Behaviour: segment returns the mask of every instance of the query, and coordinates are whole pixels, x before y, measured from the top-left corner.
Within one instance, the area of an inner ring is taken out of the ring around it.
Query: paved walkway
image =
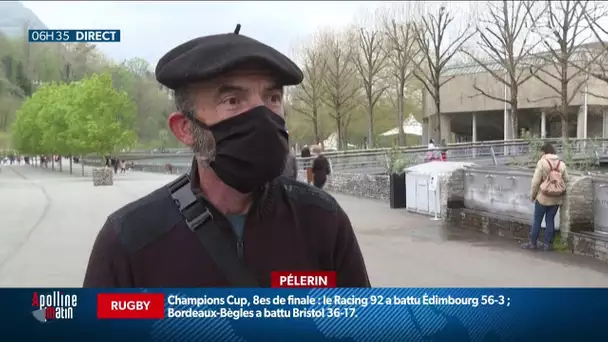
[[[352,220],[365,256],[373,286],[431,287],[462,286],[597,286],[608,287],[608,264],[593,261],[587,258],[564,254],[522,251],[512,242],[473,233],[456,232],[442,228],[440,223],[400,210],[390,210],[387,203],[334,194]],[[68,174],[67,167],[61,172],[24,165],[14,166],[3,166],[0,175],[0,286],[60,287],[81,285],[91,246],[99,229],[112,211],[170,181],[174,176],[136,172],[118,175],[113,187],[93,187],[91,178]],[[90,174],[90,169],[86,167],[85,174]],[[74,168],[80,173],[80,165]]]

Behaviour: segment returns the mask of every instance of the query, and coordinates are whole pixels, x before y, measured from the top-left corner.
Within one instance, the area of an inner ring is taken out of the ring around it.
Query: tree
[[[70,136],[69,123],[69,116],[73,107],[71,102],[77,94],[73,92],[70,86],[64,83],[50,83],[43,88],[48,97],[45,98],[46,104],[43,109],[38,112],[37,118],[43,127],[40,130],[40,143],[41,147],[38,153],[46,155],[70,155],[73,151],[73,141]],[[59,167],[61,172],[63,167],[62,163],[62,159],[59,159]],[[54,168],[54,160],[52,164]]]
[[[92,44],[70,44],[52,43],[29,44],[23,39],[10,39],[0,33],[0,131],[8,131],[22,102],[30,95],[35,92],[40,84],[60,81],[67,83],[81,80],[95,73],[111,72],[115,89],[127,92],[137,109],[137,119],[134,128],[140,137],[139,141],[143,146],[148,147],[159,142],[161,128],[166,128],[166,119],[173,109],[171,94],[156,82],[147,62],[141,59],[134,58],[119,64],[110,63],[101,52]],[[170,137],[168,144],[179,144],[174,138]]]
[[[42,86],[27,100],[19,111],[12,128],[13,134],[13,146],[22,153],[33,155],[41,154],[80,155],[95,153],[102,156],[112,153],[122,148],[130,147],[137,140],[132,128],[135,112],[135,106],[126,93],[116,91],[112,86],[112,78],[107,74],[95,74],[77,83],[63,84],[50,83]]]
[[[322,100],[325,74],[327,69],[327,62],[320,45],[319,36],[315,36],[309,43],[310,45],[306,46],[301,49],[302,59],[302,66],[304,77],[303,82],[293,90],[293,104],[292,109],[308,118],[312,125],[315,142],[315,144],[321,143],[321,139],[319,129],[319,112],[322,105]]]
[[[126,68],[129,72],[138,77],[143,78],[151,77],[152,75],[151,71],[151,67],[149,63],[143,59],[138,57],[137,57],[126,60],[121,65]]]
[[[389,86],[382,80],[382,72],[386,65],[388,54],[383,51],[385,43],[385,37],[382,31],[364,21],[362,23],[364,27],[360,28],[357,33],[358,48],[354,53],[354,64],[359,74],[365,94],[365,105],[367,112],[368,131],[367,138],[367,147],[370,148],[374,146],[374,109],[378,101]]]
[[[32,78],[36,83],[49,82],[68,81],[62,78],[64,70],[60,67],[63,62],[63,58],[62,54],[63,50],[62,44],[52,43],[39,43],[37,44],[32,44],[32,57],[31,61],[32,69]]]
[[[416,44],[415,35],[415,25],[412,17],[415,10],[413,3],[398,3],[381,14],[381,18],[384,34],[386,38],[384,48],[387,58],[388,73],[394,79],[388,84],[393,86],[396,96],[395,101],[397,112],[398,142],[400,146],[404,146],[406,142],[405,134],[403,127],[405,118],[406,86],[411,79],[420,54],[420,45]]]
[[[569,138],[569,105],[586,82],[585,71],[595,62],[595,58],[590,58],[585,52],[586,48],[585,43],[588,39],[587,34],[590,28],[585,18],[594,18],[598,9],[596,4],[590,1],[547,1],[541,20],[537,20],[532,28],[540,34],[542,43],[548,52],[536,55],[541,61],[542,65],[534,75],[536,79],[553,91],[554,95],[538,100],[538,101],[550,98],[557,98],[559,103],[558,109],[561,119],[561,125],[562,137]],[[529,15],[533,16],[531,10]]]
[[[6,85],[12,85],[8,82],[4,82],[1,78],[0,81],[0,132],[6,132],[8,131],[13,120],[15,112],[21,107],[22,99],[18,97],[13,96],[9,93],[4,91],[3,87]]]
[[[62,72],[62,79],[78,81],[95,72],[101,71],[102,65],[99,65],[103,58],[95,45],[88,43],[71,43],[63,45],[64,49],[61,68]]]
[[[13,60],[12,56],[5,56],[0,64],[0,132],[7,132],[16,111],[20,106],[25,95],[22,88],[18,85],[14,83],[9,75],[12,75],[12,64]]]
[[[529,65],[530,55],[536,44],[530,42],[531,31],[527,30],[529,14],[533,15],[532,22],[537,21],[543,12],[531,11],[534,2],[525,3],[521,1],[504,0],[500,3],[487,2],[487,14],[485,18],[480,18],[480,24],[476,29],[479,39],[477,46],[483,52],[486,59],[480,58],[473,52],[463,48],[463,52],[478,64],[498,82],[505,85],[510,91],[509,98],[493,95],[474,84],[474,89],[482,95],[494,100],[507,103],[510,107],[509,120],[510,131],[513,135],[512,138],[517,138],[517,131],[516,122],[518,106],[519,87],[536,73],[535,67]]]
[[[325,76],[323,81],[325,94],[321,101],[330,109],[329,115],[335,120],[337,133],[337,148],[340,150],[345,142],[345,126],[348,126],[348,119],[352,111],[357,105],[357,94],[360,90],[356,78],[356,69],[353,64],[353,58],[355,51],[353,44],[354,42],[350,31],[342,33],[330,32],[325,35],[322,46],[327,55],[327,66]]]
[[[53,92],[52,85],[45,85],[40,88],[32,97],[25,101],[22,107],[17,111],[15,120],[12,125],[11,129],[12,133],[12,147],[24,154],[35,155],[39,154],[44,148],[42,141],[42,125],[39,119],[43,110],[45,109],[45,105],[48,101],[53,99]]]
[[[109,74],[95,74],[74,85],[74,87],[78,94],[73,100],[69,117],[70,123],[67,134],[73,139],[74,145],[78,150],[103,156],[113,153],[124,148],[130,148],[136,141],[137,137],[133,129],[136,110],[135,105],[126,93],[115,90],[112,85],[112,80]]]
[[[434,114],[437,119],[437,129],[439,138],[443,137],[440,117],[441,105],[441,101],[440,90],[443,85],[452,80],[454,76],[441,79],[443,70],[453,57],[461,48],[473,35],[474,31],[470,30],[470,25],[455,34],[451,42],[447,41],[447,35],[452,29],[454,17],[448,9],[442,5],[436,12],[431,11],[421,16],[421,23],[416,23],[414,31],[416,42],[421,48],[422,58],[421,64],[417,66],[414,76],[423,84],[426,90],[433,100],[435,112]]]
[[[17,66],[20,60],[17,55],[14,42],[7,38],[4,34],[0,33],[0,141],[0,149],[8,148],[7,142],[11,140],[4,132],[8,132],[17,111],[26,95],[21,85],[17,83]]]
[[[113,86],[117,91],[130,93],[134,92],[136,85],[136,78],[127,68],[122,65],[112,65],[107,67],[104,71],[110,74],[112,78]]]
[[[157,145],[160,140],[160,135],[161,129],[166,128],[166,120],[173,109],[173,105],[166,91],[159,86],[153,75],[150,71],[150,66],[148,62],[140,58],[132,58],[118,65],[114,65],[106,69],[112,74],[113,83],[115,88],[128,93],[131,99],[136,105],[137,111],[135,129],[140,140],[140,142],[144,142],[150,145]]]
[[[17,68],[15,78],[15,84],[20,87],[22,91],[25,96],[31,96],[33,89],[32,83],[31,79],[27,76],[27,67],[21,62],[17,62]]]
[[[586,24],[592,32],[594,37],[597,41],[597,44],[599,48],[595,53],[597,54],[596,61],[593,65],[591,65],[587,71],[594,77],[607,83],[608,83],[608,68],[607,64],[608,44],[602,37],[608,36],[608,30],[601,23],[600,19],[605,17],[607,13],[602,9],[595,13],[590,14],[597,14],[593,18],[589,13],[585,13]],[[594,96],[601,98],[608,99],[608,96],[589,93]]]

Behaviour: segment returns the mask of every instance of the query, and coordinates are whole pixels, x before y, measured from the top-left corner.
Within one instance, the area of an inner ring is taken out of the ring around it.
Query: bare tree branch
[[[535,103],[545,101],[543,100],[554,99],[560,99],[560,97],[556,95],[549,95],[551,96],[541,97],[543,98],[534,99],[526,98],[527,101],[531,103]]]
[[[541,14],[533,10],[533,1],[520,1],[504,0],[500,2],[488,2],[486,16],[480,19],[476,31],[479,37],[478,48],[485,53],[486,60],[477,57],[470,51],[462,50],[466,54],[478,64],[498,82],[506,86],[511,94],[508,98],[492,95],[476,87],[474,88],[488,98],[508,104],[510,108],[509,119],[510,130],[513,134],[512,138],[516,138],[517,132],[516,121],[519,105],[518,101],[519,87],[536,73],[535,66],[525,67],[535,45],[530,42],[531,32],[527,28],[528,23],[527,18],[533,21],[538,20]]]
[[[454,39],[448,43],[446,33],[451,31],[451,25],[454,19],[453,15],[447,10],[445,6],[441,6],[437,11],[426,14],[422,16],[420,24],[415,24],[414,35],[416,42],[421,49],[421,53],[424,64],[416,65],[416,71],[414,75],[424,86],[434,101],[435,107],[435,113],[439,118],[441,107],[440,89],[443,85],[450,80],[445,81],[441,79],[442,73],[446,65],[452,58],[456,52],[460,51],[462,46],[473,36],[474,32],[468,26],[456,35]],[[438,124],[437,130],[440,138],[442,135],[441,120],[437,120]]]
[[[314,39],[319,37],[313,37],[309,44],[300,51],[302,55],[302,69],[305,77],[303,82],[295,88],[293,96],[294,100],[294,104],[293,109],[299,113],[303,114],[309,118],[313,126],[313,132],[317,145],[321,140],[319,132],[319,112],[322,105],[322,99],[325,73],[327,68],[327,62],[319,42]]]
[[[604,95],[597,94],[593,92],[587,91],[587,95],[588,94],[597,98],[606,99],[608,100],[608,96]]]
[[[365,102],[367,111],[368,123],[368,147],[374,147],[374,107],[379,99],[388,87],[381,83],[381,71],[386,67],[386,63],[388,56],[383,50],[384,40],[384,36],[380,30],[360,28],[358,31],[358,48],[354,53],[354,64],[360,76],[365,94]]]
[[[585,12],[584,15],[586,22],[594,37],[597,41],[598,47],[595,56],[595,63],[586,71],[592,76],[604,82],[608,83],[608,68],[606,68],[606,60],[608,53],[608,44],[603,40],[602,35],[605,37],[608,36],[608,30],[601,25],[599,19],[606,18],[608,15],[608,9],[602,4],[598,7],[596,12],[589,13]],[[592,95],[601,98],[607,98],[603,96]],[[593,70],[598,69],[600,70]]]
[[[323,80],[324,95],[321,100],[332,111],[328,114],[335,120],[337,129],[338,141],[338,149],[342,148],[344,142],[344,132],[343,128],[347,118],[358,103],[357,94],[360,88],[357,82],[357,72],[356,68],[353,64],[353,58],[356,51],[354,47],[354,38],[351,31],[343,34],[332,32],[324,35],[323,50],[327,55],[327,66]]]
[[[558,87],[550,83],[543,78],[538,76],[539,75],[535,75],[535,78],[542,83],[551,89],[559,94],[561,93],[561,89]],[[541,69],[538,70],[541,71],[548,76],[555,79],[560,80],[558,77],[552,74]]]
[[[497,101],[504,102],[506,101],[503,98],[494,96],[488,93],[487,93],[476,85],[475,85],[472,87],[480,93],[475,95],[469,96],[469,98],[472,98],[481,95]]]
[[[413,18],[418,12],[415,4],[413,3],[398,3],[387,9],[382,13],[378,13],[385,39],[383,44],[384,52],[387,58],[387,66],[394,81],[386,82],[395,86],[396,99],[391,99],[396,104],[397,114],[398,140],[401,146],[405,145],[405,133],[403,128],[405,113],[405,100],[406,85],[409,81],[414,73],[416,64],[419,63],[419,59],[421,48],[415,41],[415,29]]]
[[[533,29],[540,34],[543,46],[547,49],[546,53],[536,55],[542,62],[541,73],[535,73],[535,78],[553,90],[560,98],[559,111],[561,118],[562,137],[568,137],[568,125],[569,107],[571,102],[586,81],[586,77],[572,87],[571,82],[584,75],[597,58],[581,58],[587,48],[586,43],[588,39],[587,35],[595,22],[587,20],[597,18],[599,8],[596,2],[583,0],[566,0],[564,1],[545,1],[543,15],[540,20],[533,21]],[[554,80],[558,84],[551,84],[547,78]],[[576,91],[569,94],[570,87]],[[550,66],[555,72],[545,69]],[[532,16],[531,11],[528,11],[528,17]]]

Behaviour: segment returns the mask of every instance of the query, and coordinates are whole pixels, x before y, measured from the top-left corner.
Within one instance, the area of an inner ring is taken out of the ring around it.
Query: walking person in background
[[[118,172],[118,167],[119,161],[117,157],[112,157],[111,160],[111,164],[114,171],[114,174],[117,174]]]
[[[297,180],[298,174],[298,165],[296,156],[294,152],[290,149],[290,150],[287,155],[282,175],[284,176],[294,180]]]
[[[307,184],[311,184],[313,179],[312,168],[312,162],[307,162],[306,172]],[[304,158],[310,158],[311,156],[311,152],[308,146],[305,145],[302,149],[301,152],[301,157]]]
[[[531,200],[534,204],[534,210],[532,227],[529,242],[522,244],[522,248],[527,249],[536,249],[537,245],[537,240],[541,229],[541,225],[544,217],[546,225],[544,247],[545,250],[550,250],[555,228],[555,217],[559,208],[563,202],[563,198],[566,193],[567,186],[569,179],[567,171],[567,167],[559,158],[556,154],[554,147],[549,143],[545,143],[541,148],[542,156],[537,163],[533,178],[531,184]]]
[[[426,153],[425,160],[427,162],[431,161],[438,160],[437,152],[437,147],[433,139],[430,139],[429,141],[428,148],[428,152]]]
[[[124,160],[120,160],[120,173],[126,173],[126,165]]]
[[[328,159],[322,154],[322,150],[320,146],[316,145],[312,147],[312,151],[314,158],[312,165],[313,185],[321,190],[323,188],[327,180],[327,176],[331,174],[331,167]]]
[[[447,144],[445,140],[446,139],[442,139],[440,146],[441,146],[441,160],[443,161],[447,161]]]

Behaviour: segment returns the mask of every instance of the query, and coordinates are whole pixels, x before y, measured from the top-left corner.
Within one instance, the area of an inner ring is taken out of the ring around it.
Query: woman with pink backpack
[[[527,249],[536,249],[538,237],[544,217],[546,226],[544,241],[544,250],[550,250],[555,228],[555,217],[559,208],[562,204],[568,182],[567,166],[559,158],[556,154],[554,147],[549,143],[545,143],[541,148],[542,156],[537,163],[533,178],[531,184],[531,200],[534,204],[534,210],[532,227],[529,242],[522,244],[522,248]]]
[[[433,139],[430,139],[428,146],[428,150],[425,156],[425,162],[435,161],[439,161],[442,160],[441,153],[438,149]]]

